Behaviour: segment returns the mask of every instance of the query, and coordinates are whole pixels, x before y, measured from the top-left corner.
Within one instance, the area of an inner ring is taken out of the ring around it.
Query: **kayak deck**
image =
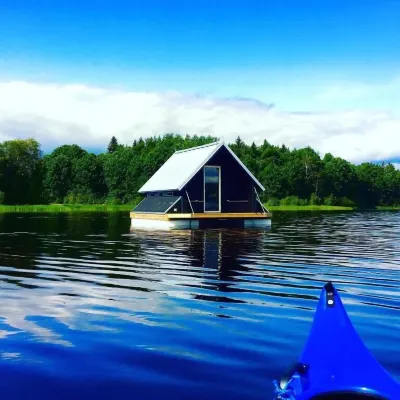
[[[343,305],[338,293],[332,284],[328,282],[322,290],[309,337],[299,360],[293,370],[289,372],[288,376],[279,382],[277,389],[278,399],[297,399],[306,400],[371,398],[396,400],[400,399],[400,386],[377,361],[368,350],[354,328]],[[284,397],[286,392],[288,397]]]

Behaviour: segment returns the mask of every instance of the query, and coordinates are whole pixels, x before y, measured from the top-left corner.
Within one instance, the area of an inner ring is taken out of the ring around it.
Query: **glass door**
[[[220,212],[220,199],[221,195],[220,190],[220,167],[214,166],[205,166],[204,169],[204,212]]]

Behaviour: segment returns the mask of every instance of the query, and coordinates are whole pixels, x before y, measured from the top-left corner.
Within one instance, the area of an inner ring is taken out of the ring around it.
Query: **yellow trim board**
[[[241,219],[256,218],[263,219],[267,219],[272,217],[271,213],[262,214],[264,213],[201,213],[189,214],[191,213],[177,214],[160,214],[144,213],[140,213],[130,212],[130,218],[143,219],[162,220],[185,219],[228,219],[232,218]]]

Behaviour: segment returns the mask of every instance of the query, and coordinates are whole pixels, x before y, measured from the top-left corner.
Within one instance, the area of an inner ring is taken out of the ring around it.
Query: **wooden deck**
[[[207,219],[219,219],[217,220],[226,219],[270,219],[273,215],[270,213],[206,213],[196,213],[192,214],[188,213],[181,214],[177,213],[166,214],[144,213],[140,213],[130,212],[130,219],[138,219],[155,220],[162,221],[181,220],[196,219],[194,220]]]

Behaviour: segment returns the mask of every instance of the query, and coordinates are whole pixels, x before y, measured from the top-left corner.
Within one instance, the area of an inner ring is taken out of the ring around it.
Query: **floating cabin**
[[[271,215],[261,202],[258,193],[265,190],[261,184],[227,145],[222,142],[216,142],[206,145],[175,152],[166,162],[147,182],[138,192],[146,196],[131,213],[131,228],[178,229],[191,229],[215,227],[235,227],[244,228],[267,227],[271,225]]]

